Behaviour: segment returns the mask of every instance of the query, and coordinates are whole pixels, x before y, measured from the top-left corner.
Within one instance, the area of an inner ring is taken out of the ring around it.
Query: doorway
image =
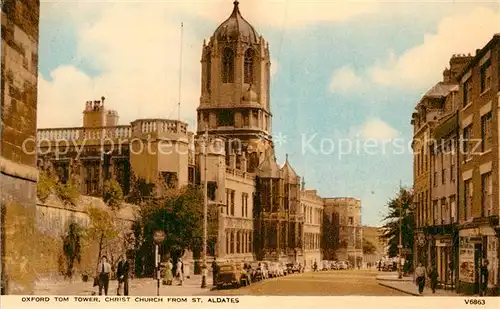
[[[479,294],[480,282],[480,270],[482,258],[482,245],[481,243],[478,243],[474,244],[474,271],[475,275],[474,288],[474,294]]]

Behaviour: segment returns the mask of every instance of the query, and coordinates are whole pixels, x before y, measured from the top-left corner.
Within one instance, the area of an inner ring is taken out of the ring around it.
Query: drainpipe
[[[461,167],[460,157],[461,149],[460,135],[461,133],[461,125],[459,120],[460,112],[457,106],[456,115],[457,122],[456,131],[456,136],[459,138],[456,142],[456,173],[456,195],[455,204],[456,210],[455,216],[456,222],[453,223],[453,238],[452,246],[454,263],[453,267],[454,279],[454,286],[457,293],[459,292],[459,273],[457,270],[459,266],[459,249],[460,241],[458,225],[459,225],[460,211],[460,189]],[[453,105],[456,106],[456,99],[455,92],[452,92],[452,97]],[[459,242],[456,246],[454,241]]]

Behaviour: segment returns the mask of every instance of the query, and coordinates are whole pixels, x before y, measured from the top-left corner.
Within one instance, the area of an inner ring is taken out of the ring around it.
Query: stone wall
[[[36,198],[35,194],[37,179],[35,145],[31,142],[32,151],[23,151],[22,145],[25,140],[34,140],[36,130],[38,51],[39,0],[4,0],[1,15],[1,36],[2,40],[1,51],[0,108],[0,182],[1,226],[2,230],[1,249],[2,256],[1,261],[1,294],[31,294],[33,290],[33,282],[36,275],[33,263],[34,259]]]
[[[49,277],[54,278],[58,278],[62,276],[66,268],[66,258],[63,251],[63,238],[67,234],[70,223],[76,223],[85,230],[91,224],[90,219],[86,211],[90,207],[94,207],[109,211],[109,207],[99,198],[85,196],[81,196],[76,206],[72,206],[66,205],[54,196],[50,196],[44,203],[38,201],[36,209],[36,233],[39,240],[39,256],[34,264],[35,264],[37,279]],[[108,240],[110,249],[106,249],[101,253],[109,256],[111,264],[115,262],[120,253],[125,253],[126,248],[124,241],[131,231],[131,227],[138,213],[138,207],[134,205],[124,203],[120,209],[116,214],[116,219],[115,224],[120,232],[120,236],[112,240]],[[82,237],[82,244],[81,261],[75,265],[75,279],[81,274],[93,275],[98,261],[99,249],[98,241],[87,237]]]

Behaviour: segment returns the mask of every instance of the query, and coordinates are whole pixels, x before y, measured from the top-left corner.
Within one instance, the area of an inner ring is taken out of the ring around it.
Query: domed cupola
[[[232,13],[229,18],[222,23],[216,30],[213,36],[217,41],[222,42],[231,42],[240,40],[244,42],[251,43],[259,43],[259,36],[253,26],[243,18],[240,12],[239,7],[239,2],[236,0],[234,3],[234,8]]]

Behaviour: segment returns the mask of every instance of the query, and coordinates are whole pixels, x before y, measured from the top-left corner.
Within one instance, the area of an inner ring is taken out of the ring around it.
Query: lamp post
[[[402,255],[402,247],[403,249],[402,242],[402,207],[403,201],[401,200],[402,196],[402,190],[401,185],[400,183],[400,188],[399,207],[399,243],[398,247],[399,251],[398,268],[398,279],[402,279],[401,261]]]
[[[206,262],[207,248],[207,228],[208,222],[207,218],[208,214],[208,197],[207,174],[207,157],[208,135],[208,130],[206,126],[205,128],[203,154],[204,152],[204,189],[203,193],[204,197],[204,208],[203,206],[204,214],[204,220],[203,227],[204,231],[203,236],[203,249],[202,264],[203,262],[202,269],[202,279],[201,288],[206,288],[207,282],[207,266]]]

